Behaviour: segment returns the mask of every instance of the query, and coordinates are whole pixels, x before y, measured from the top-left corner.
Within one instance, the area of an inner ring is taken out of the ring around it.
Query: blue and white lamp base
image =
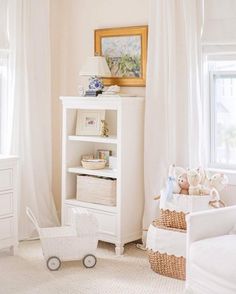
[[[103,83],[101,79],[95,76],[93,76],[89,78],[89,90],[86,91],[85,96],[96,96],[103,93],[102,92],[102,91],[104,87]]]

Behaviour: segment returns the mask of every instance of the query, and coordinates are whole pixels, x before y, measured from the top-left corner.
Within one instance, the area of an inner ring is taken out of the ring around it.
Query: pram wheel
[[[86,255],[83,259],[83,265],[87,268],[92,268],[96,265],[97,261],[96,257],[94,255],[90,254]]]
[[[55,256],[48,258],[47,262],[47,266],[49,270],[53,271],[57,271],[60,267],[61,266],[61,262],[59,258]]]

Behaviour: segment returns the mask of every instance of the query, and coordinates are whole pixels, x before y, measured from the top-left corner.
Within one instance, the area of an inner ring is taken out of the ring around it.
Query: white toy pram
[[[93,268],[96,264],[97,260],[94,254],[96,250],[98,241],[98,225],[96,217],[85,209],[75,208],[72,209],[72,225],[70,226],[53,227],[45,228],[40,228],[36,219],[30,208],[26,207],[26,213],[37,229],[41,242],[43,254],[46,260],[48,269],[52,271],[55,271],[59,269],[62,261],[83,260],[83,265],[87,268]]]

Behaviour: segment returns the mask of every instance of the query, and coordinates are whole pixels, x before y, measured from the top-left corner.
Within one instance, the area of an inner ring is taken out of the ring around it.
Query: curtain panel
[[[51,165],[52,160],[51,113],[51,107],[50,36],[49,31],[50,27],[49,16],[49,0],[42,0],[38,1],[30,0],[9,0],[9,24],[10,56],[9,54],[10,66],[9,89],[8,98],[5,107],[7,115],[6,119],[7,123],[4,129],[5,134],[4,151],[5,154],[17,154],[19,157],[19,186],[20,190],[19,209],[19,239],[25,239],[34,236],[35,231],[27,217],[25,211],[25,207],[28,206],[33,210],[42,227],[57,225],[58,221],[54,204],[52,192]]]
[[[9,9],[9,5],[8,0],[1,0],[0,3],[0,50],[9,48],[9,30],[8,23]]]
[[[149,19],[149,32],[148,55],[145,124],[145,204],[143,223],[143,228],[147,229],[152,220],[158,216],[158,201],[153,200],[154,196],[159,194],[161,189],[164,187],[169,165],[173,164],[192,167],[201,165],[204,161],[203,122],[203,106],[201,98],[201,55],[200,38],[202,26],[202,7],[201,2],[194,0],[190,1],[182,0],[150,0]]]

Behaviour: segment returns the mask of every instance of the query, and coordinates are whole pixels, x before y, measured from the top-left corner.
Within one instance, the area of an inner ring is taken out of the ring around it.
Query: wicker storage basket
[[[186,224],[185,217],[188,213],[206,210],[213,207],[210,205],[212,198],[210,195],[205,195],[201,196],[197,195],[189,195],[173,194],[172,199],[166,200],[165,192],[166,191],[162,190],[160,200],[160,213],[161,211],[160,218],[161,224],[167,227],[182,229],[186,230]]]
[[[149,261],[152,270],[159,274],[173,278],[179,279],[181,280],[185,280],[186,276],[186,258],[183,256],[176,256],[173,254],[164,253],[159,251],[153,251],[155,250],[149,248],[148,253]],[[154,227],[172,232],[176,232],[184,234],[183,239],[185,242],[185,235],[186,231],[184,230],[169,228],[162,226],[160,220],[155,220],[152,224]]]
[[[167,209],[168,210],[161,209],[160,220],[160,221],[163,226],[180,229],[186,230],[187,227],[185,217],[186,214],[182,212],[171,211]]]
[[[151,267],[152,270],[159,274],[169,277],[177,279],[184,280],[186,279],[186,272],[185,268],[186,260],[184,257],[177,257],[173,255],[168,255],[167,253],[163,254],[149,250],[148,254],[149,256],[149,260]]]
[[[81,162],[82,166],[86,169],[95,170],[100,169],[104,169],[106,164],[106,160],[98,159],[90,159],[88,160],[82,160]]]
[[[102,178],[93,176],[78,175],[77,178],[77,200],[87,202],[105,205],[114,206],[116,205],[116,180],[106,178]]]

